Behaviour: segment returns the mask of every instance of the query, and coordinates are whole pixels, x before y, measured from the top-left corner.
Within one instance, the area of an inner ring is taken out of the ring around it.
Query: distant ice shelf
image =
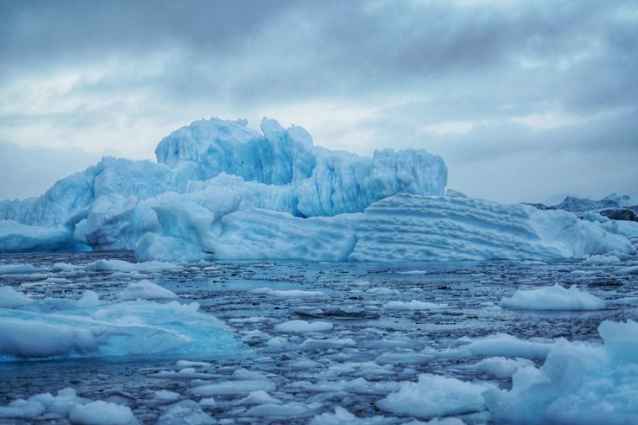
[[[453,191],[446,194],[447,169],[441,157],[417,149],[375,151],[372,159],[314,146],[311,136],[301,127],[282,128],[275,120],[263,119],[260,132],[248,128],[246,120],[230,121],[215,119],[197,121],[170,134],[156,146],[157,162],[106,158],[91,168],[61,180],[40,198],[0,202],[0,252],[72,250],[134,250],[137,261],[196,261],[202,259],[298,259],[322,261],[423,261],[515,259],[558,259],[604,254],[629,255],[637,252],[627,238],[638,229],[615,226],[594,220],[583,221],[564,211],[543,211],[517,204],[508,205],[464,197]]]

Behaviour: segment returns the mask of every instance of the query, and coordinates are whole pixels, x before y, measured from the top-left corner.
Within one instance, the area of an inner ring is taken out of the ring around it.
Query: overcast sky
[[[284,125],[298,124],[309,130],[317,145],[371,155],[375,149],[413,147],[441,155],[449,166],[449,186],[472,196],[502,201],[541,201],[556,193],[578,193],[595,196],[638,191],[638,1],[509,1],[503,0],[427,1],[152,1],[26,1],[0,0],[0,199],[38,195],[60,178],[85,168],[106,154],[131,158],[152,158],[156,143],[172,130],[201,118],[247,118],[256,129],[263,115],[277,119]]]

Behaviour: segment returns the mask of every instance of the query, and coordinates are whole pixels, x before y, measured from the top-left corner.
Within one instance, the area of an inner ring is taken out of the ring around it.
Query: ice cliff
[[[263,119],[260,132],[248,128],[246,120],[230,121],[215,119],[197,121],[168,135],[156,147],[157,162],[105,158],[96,165],[60,181],[39,198],[0,202],[0,252],[93,249],[97,250],[134,249],[138,260],[250,259],[371,260],[439,260],[521,258],[568,258],[614,251],[620,254],[631,254],[636,251],[624,236],[608,234],[597,222],[582,222],[567,212],[539,211],[520,205],[506,205],[458,197],[444,197],[448,169],[441,158],[418,149],[376,151],[371,159],[314,146],[311,136],[301,127],[282,128],[275,120]]]

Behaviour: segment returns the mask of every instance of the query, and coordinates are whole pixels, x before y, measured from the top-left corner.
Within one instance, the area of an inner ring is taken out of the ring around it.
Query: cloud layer
[[[72,147],[98,153],[106,149],[126,157],[150,157],[157,141],[171,130],[200,117],[249,118],[255,126],[263,115],[309,128],[317,144],[368,154],[381,147],[421,147],[444,156],[450,168],[450,186],[473,195],[498,200],[541,200],[556,192],[576,192],[603,195],[610,191],[637,192],[638,167],[632,166],[638,159],[638,78],[638,7],[634,1],[523,1],[489,0],[409,1],[292,2],[161,1],[157,2],[0,2],[0,141],[59,149]]]

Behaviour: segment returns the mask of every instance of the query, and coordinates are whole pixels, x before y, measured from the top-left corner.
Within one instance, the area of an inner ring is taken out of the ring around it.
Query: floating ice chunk
[[[194,361],[182,360],[180,360],[176,362],[176,366],[180,369],[191,368],[203,367],[201,368],[210,367],[211,363],[206,362]]]
[[[178,264],[166,262],[152,261],[137,263],[131,263],[121,260],[109,260],[101,259],[92,264],[95,271],[104,271],[117,272],[115,271],[130,272],[136,271],[140,272],[159,271],[181,270],[184,268]]]
[[[493,375],[499,378],[508,378],[524,367],[534,366],[533,362],[529,360],[521,358],[514,359],[510,359],[502,357],[491,357],[482,360],[473,366],[478,370]]]
[[[363,378],[357,378],[352,380],[324,381],[320,381],[314,384],[307,381],[299,381],[289,385],[290,388],[305,390],[316,392],[332,392],[339,391],[348,393],[363,394],[370,394],[385,395],[392,391],[398,390],[400,383],[392,381],[370,382]]]
[[[329,331],[333,329],[333,325],[331,323],[319,321],[313,322],[309,322],[301,320],[292,320],[276,325],[275,328],[276,331],[286,333],[296,333],[319,332],[324,332]]]
[[[169,290],[147,280],[141,280],[143,281],[129,283],[125,290],[118,294],[118,297],[123,300],[128,300],[145,299],[149,300],[170,299],[175,299],[179,297],[176,294]]]
[[[239,368],[234,371],[232,375],[233,379],[246,380],[250,380],[267,379],[266,375],[262,372],[256,371],[251,371],[244,368]]]
[[[410,275],[422,275],[430,273],[426,270],[410,270],[408,271],[398,271],[397,274]]]
[[[218,423],[215,419],[203,411],[198,403],[191,400],[184,400],[171,407],[168,411],[164,412],[157,423],[157,425],[212,425]]]
[[[95,308],[63,310],[39,312],[30,306],[29,311],[0,309],[0,319],[4,325],[0,329],[0,360],[13,360],[17,357],[84,356],[104,356],[143,355],[163,353],[181,354],[205,353],[230,354],[242,349],[242,345],[225,325],[211,316],[198,312],[199,304],[184,305],[174,302],[163,304],[146,301],[134,301],[101,305]]]
[[[358,344],[353,339],[349,338],[336,338],[319,340],[310,338],[305,340],[299,345],[299,349],[304,350],[316,350],[336,348],[354,347]]]
[[[530,367],[519,370],[513,377],[513,385],[510,391],[492,389],[484,394],[495,421],[525,424],[566,424],[595,425],[599,424],[622,425],[634,423],[638,415],[638,406],[636,402],[638,389],[638,323],[630,321],[623,323],[605,321],[598,327],[604,345],[571,342],[561,340],[553,347],[541,369]]]
[[[40,271],[40,269],[35,267],[30,264],[4,264],[0,266],[0,275],[19,274],[27,274],[36,273]]]
[[[638,274],[638,266],[628,266],[630,267],[625,267],[620,269],[616,271],[617,274],[622,275],[631,275]]]
[[[278,404],[261,404],[251,408],[246,413],[247,416],[255,416],[271,418],[289,418],[306,416],[313,413],[322,405],[319,403],[315,403],[308,405],[296,402],[292,402],[284,405]]]
[[[77,302],[77,307],[81,309],[93,308],[98,306],[100,302],[98,294],[90,290],[86,290],[83,294],[81,298]]]
[[[433,418],[427,422],[417,421],[413,421],[402,424],[403,425],[465,425],[464,421],[458,418],[445,418],[441,419],[437,418]]]
[[[586,265],[613,265],[618,264],[622,261],[616,256],[607,254],[608,255],[593,255],[586,258],[582,263]]]
[[[373,295],[385,296],[390,295],[399,295],[400,291],[384,287],[375,287],[377,288],[372,288],[367,290],[366,293]]]
[[[216,400],[212,397],[207,397],[209,398],[202,398],[199,403],[202,406],[211,408],[216,406],[217,404]]]
[[[265,287],[251,289],[249,292],[256,294],[265,294],[278,297],[283,297],[285,298],[289,297],[293,298],[304,297],[317,297],[325,295],[320,291],[292,290],[275,290],[271,288]]]
[[[385,304],[383,307],[388,310],[426,310],[439,309],[447,307],[447,304],[438,304],[427,302],[420,301],[416,300],[412,300],[409,302],[395,301],[391,301]]]
[[[568,290],[557,284],[553,286],[530,290],[517,291],[511,298],[506,298],[501,301],[501,306],[512,309],[521,310],[598,310],[606,308],[603,300],[583,290],[579,290],[574,284]]]
[[[553,345],[553,343],[526,341],[507,334],[498,334],[479,338],[471,339],[467,338],[463,338],[458,341],[463,344],[460,349],[467,352],[471,355],[486,357],[497,356],[514,357],[512,358],[520,357],[530,359],[542,359],[546,357]]]
[[[103,401],[94,401],[83,405],[77,405],[70,411],[69,419],[73,424],[84,425],[133,425],[138,424],[138,422],[128,406],[123,406]]]
[[[384,353],[375,358],[375,362],[381,364],[406,364],[423,363],[428,361],[432,359],[432,357],[427,355],[418,353],[410,352],[406,352],[394,353],[390,352],[388,353]]]
[[[436,416],[469,413],[484,410],[484,401],[481,393],[487,390],[487,387],[442,376],[429,374],[420,374],[417,382],[404,382],[398,391],[391,393],[383,399],[376,402],[377,406],[383,410],[394,413],[411,415],[423,418],[428,418]]]
[[[15,290],[9,286],[0,286],[0,308],[13,308],[22,307],[26,305],[30,304],[34,301],[31,298],[24,294]]]
[[[180,394],[172,391],[164,390],[158,390],[160,391],[155,391],[155,399],[163,401],[174,401],[179,399],[180,398]]]
[[[281,400],[275,398],[269,395],[266,391],[260,390],[249,393],[249,395],[242,399],[237,402],[238,405],[247,405],[270,404],[282,404]]]
[[[316,415],[310,420],[309,425],[380,425],[388,423],[387,419],[382,416],[377,416],[361,418],[356,416],[342,407],[338,406],[335,409],[334,413],[327,412],[320,415]]]
[[[276,349],[285,347],[289,345],[289,342],[287,338],[283,337],[273,337],[266,342],[266,345],[271,348]]]
[[[77,396],[75,389],[67,388],[59,391],[57,397],[47,393],[35,395],[26,400],[14,400],[8,406],[0,407],[0,418],[11,418],[42,421],[47,419],[68,418],[71,423],[81,425],[134,425],[138,423],[131,411],[128,407],[102,401],[91,401]]]
[[[262,390],[266,392],[274,391],[276,389],[276,385],[270,379],[259,379],[255,380],[250,380],[228,381],[205,385],[196,387],[191,390],[195,394],[205,396],[223,395],[242,394],[247,394],[256,391]]]

